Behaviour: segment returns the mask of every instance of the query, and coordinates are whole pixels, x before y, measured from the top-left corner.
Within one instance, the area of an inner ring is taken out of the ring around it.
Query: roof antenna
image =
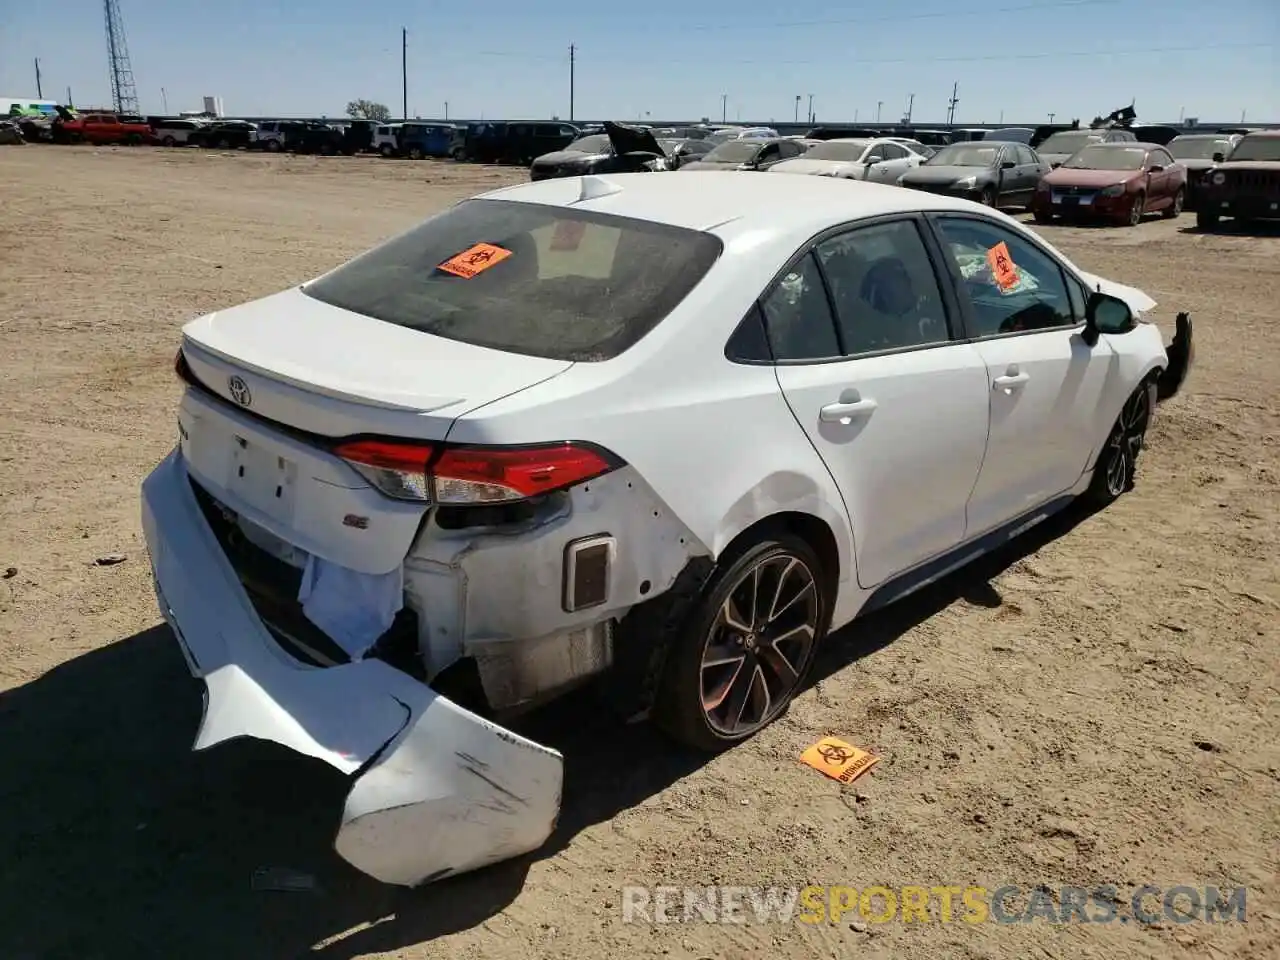
[[[619,185],[594,175],[586,175],[581,178],[581,189],[577,203],[607,196],[621,192],[623,188]]]

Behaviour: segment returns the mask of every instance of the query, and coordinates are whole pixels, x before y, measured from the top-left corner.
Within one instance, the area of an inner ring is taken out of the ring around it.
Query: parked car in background
[[[985,140],[990,132],[985,128],[951,128],[949,131],[953,143],[964,142],[973,142]]]
[[[848,139],[870,139],[883,138],[885,133],[884,129],[854,126],[850,125],[820,125],[812,128],[805,134],[805,138],[817,140]]]
[[[462,147],[455,155],[455,159],[472,162],[495,163],[501,162],[503,158],[507,124],[502,122],[487,121],[469,122],[464,134]]]
[[[594,680],[623,717],[647,716],[681,744],[714,754],[744,742],[785,713],[833,631],[922,588],[1082,498],[1097,509],[1128,495],[1156,403],[1179,392],[1193,357],[1191,318],[1180,313],[1172,345],[1146,316],[1157,304],[1140,290],[1087,272],[1011,217],[960,199],[811,177],[623,176],[513,185],[457,204],[314,280],[186,322],[174,366],[181,381],[175,444],[141,485],[141,521],[158,609],[205,697],[195,749],[247,737],[273,742],[344,773],[347,798],[335,820],[337,854],[382,883],[417,886],[533,851],[553,833],[566,787],[564,754],[499,725],[508,717]]]
[[[1166,147],[1172,140],[1182,134],[1181,128],[1165,124],[1135,124],[1124,129],[1132,133],[1137,141],[1147,143],[1152,143]]]
[[[893,131],[894,135],[898,135],[916,140],[924,144],[940,148],[954,142],[952,132],[943,130],[920,129],[909,127],[900,127]]]
[[[635,172],[672,169],[680,164],[669,165],[666,149],[647,128],[609,122],[604,125],[606,132],[579,138],[562,150],[554,151],[535,158],[530,167],[530,179],[534,181],[591,174]],[[702,141],[688,141],[709,150],[711,146]],[[668,141],[673,144],[680,144],[686,141]]]
[[[529,166],[537,156],[565,147],[579,136],[579,128],[575,125],[559,122],[516,122],[507,124],[499,156],[499,162]]]
[[[1037,222],[1048,223],[1058,216],[1099,218],[1136,226],[1146,213],[1159,212],[1166,218],[1178,217],[1186,197],[1187,170],[1160,145],[1136,142],[1112,142],[1087,145],[1041,179],[1032,203],[1032,210]]]
[[[860,139],[836,139],[820,141],[801,156],[780,162],[770,168],[773,173],[804,174],[893,184],[904,172],[926,161],[925,157],[909,149],[903,143],[885,138]]]
[[[274,120],[258,123],[248,145],[251,149],[260,149],[270,152],[278,152],[285,149],[289,131],[301,129],[306,124],[302,121],[292,120]]]
[[[188,143],[203,148],[229,149],[248,148],[255,140],[257,127],[254,123],[237,120],[226,120],[208,124],[188,136]]]
[[[459,139],[456,126],[449,123],[428,123],[412,121],[400,125],[398,133],[398,153],[411,159],[436,158],[446,158],[452,156]]]
[[[1202,179],[1202,202],[1197,214],[1197,225],[1204,230],[1213,229],[1222,217],[1231,217],[1246,224],[1257,219],[1280,219],[1280,130],[1268,130],[1246,134],[1227,155],[1215,155],[1215,163]]]
[[[1170,154],[1187,169],[1187,190],[1184,209],[1198,210],[1204,175],[1214,164],[1214,156],[1219,154],[1226,156],[1241,139],[1241,135],[1211,133],[1207,134],[1182,134],[1165,145]]]
[[[1049,164],[1051,168],[1057,166],[1085,147],[1094,144],[1125,142],[1137,142],[1132,132],[1124,129],[1089,129],[1065,130],[1054,133],[1035,148],[1039,158]]]
[[[1034,128],[1022,127],[1009,127],[989,131],[984,139],[994,141],[1020,143],[1029,146],[1035,133]]]
[[[397,155],[399,151],[399,133],[402,123],[380,124],[375,128],[372,140],[372,148],[386,158]]]
[[[143,118],[106,112],[72,113],[59,108],[59,119],[52,124],[52,134],[55,141],[67,143],[114,144],[138,145],[153,142],[153,132],[151,127]]]
[[[908,149],[926,159],[932,156],[937,152],[939,148],[911,138],[894,136],[883,138],[906,146]]]
[[[764,171],[776,164],[802,155],[807,151],[801,142],[781,138],[765,139],[751,137],[733,139],[720,144],[698,159],[682,165],[677,172],[721,170],[743,170]]]
[[[714,131],[706,138],[716,145],[735,140],[751,140],[776,139],[780,137],[776,130],[766,127],[736,127],[732,128],[722,128]]]
[[[349,149],[344,135],[344,131],[333,125],[320,121],[306,121],[287,129],[285,139],[285,149],[295,153],[330,156],[349,152],[354,153],[355,149]]]
[[[1029,146],[1018,143],[983,140],[975,142],[959,143],[943,147],[923,164],[903,174],[896,182],[901,186],[933,193],[964,197],[991,207],[1028,207],[1041,178],[1051,169]]]
[[[668,159],[668,166],[669,170],[675,170],[688,163],[705,157],[716,145],[703,138],[688,138],[676,139],[664,138],[657,141],[663,149]]]
[[[168,147],[173,147],[186,145],[192,133],[202,128],[204,124],[199,121],[188,119],[175,119],[163,118],[150,123],[154,140],[159,144]]]

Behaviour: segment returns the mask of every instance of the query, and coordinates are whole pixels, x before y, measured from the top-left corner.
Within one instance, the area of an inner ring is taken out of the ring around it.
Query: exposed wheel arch
[[[729,562],[742,552],[771,533],[779,531],[788,532],[803,539],[816,553],[822,565],[822,576],[833,597],[838,587],[841,572],[839,549],[834,532],[826,521],[813,515],[797,511],[784,511],[761,519],[751,524],[735,536],[716,559],[717,565]]]

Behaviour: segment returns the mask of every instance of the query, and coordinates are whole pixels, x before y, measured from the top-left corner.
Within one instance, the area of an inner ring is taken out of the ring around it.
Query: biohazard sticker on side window
[[[437,265],[440,270],[465,279],[469,279],[494,266],[512,255],[512,251],[492,244],[481,242]]]

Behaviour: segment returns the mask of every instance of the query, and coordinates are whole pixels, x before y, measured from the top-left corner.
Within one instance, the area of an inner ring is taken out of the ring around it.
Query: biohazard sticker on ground
[[[881,759],[835,737],[825,737],[801,753],[801,762],[842,783],[849,783],[868,771]]]
[[[486,270],[512,255],[510,250],[488,243],[479,243],[438,265],[438,269],[462,278],[469,279]]]

